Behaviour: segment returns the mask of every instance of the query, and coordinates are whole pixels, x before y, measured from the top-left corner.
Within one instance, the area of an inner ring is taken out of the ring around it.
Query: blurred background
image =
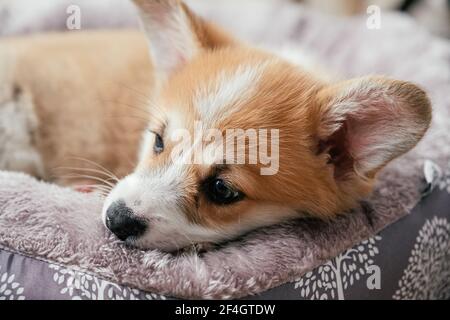
[[[450,0],[335,0],[331,1],[323,0],[297,0],[317,10],[331,14],[344,16],[364,14],[368,6],[373,5],[377,5],[383,10],[395,10],[404,12],[414,17],[414,19],[434,33],[449,38],[450,36]]]
[[[57,29],[66,23],[63,15],[70,4],[80,5],[85,10],[83,19],[86,27],[123,26],[133,25],[135,21],[130,13],[132,9],[128,0],[38,0],[0,0],[0,35],[23,33],[39,30]],[[450,38],[450,0],[315,0],[188,0],[192,7],[217,5],[225,9],[232,8],[235,15],[240,6],[256,8],[254,14],[258,14],[262,7],[276,6],[277,2],[280,6],[287,2],[296,2],[305,7],[321,13],[337,16],[348,16],[365,15],[367,8],[371,5],[376,5],[384,12],[397,11],[413,17],[418,23],[434,34],[443,37]],[[256,19],[251,19],[246,23],[252,23]]]

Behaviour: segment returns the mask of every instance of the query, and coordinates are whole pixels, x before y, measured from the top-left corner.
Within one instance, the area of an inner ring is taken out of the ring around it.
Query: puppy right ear
[[[361,176],[372,177],[390,161],[413,148],[421,139],[429,127],[431,120],[431,104],[425,92],[420,88],[412,83],[380,77],[366,77],[335,84],[326,88],[319,92],[320,106],[318,132],[320,150],[328,154],[330,163],[335,166],[335,176],[348,179],[349,175],[356,173]]]
[[[150,52],[153,63],[160,78],[165,79],[193,58],[200,50],[209,49],[225,46],[229,46],[235,43],[233,39],[216,27],[193,14],[185,4],[178,0],[133,0],[138,8],[144,30],[150,43]]]

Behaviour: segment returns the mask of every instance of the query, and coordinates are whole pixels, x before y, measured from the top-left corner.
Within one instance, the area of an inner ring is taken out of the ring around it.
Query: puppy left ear
[[[335,178],[345,177],[352,172],[369,178],[374,176],[376,172],[392,160],[408,151],[418,143],[429,127],[431,120],[431,104],[425,92],[414,84],[408,82],[393,80],[381,77],[367,77],[348,81],[327,87],[318,93],[319,109],[317,116],[317,135],[319,140],[318,153],[326,152],[330,163],[335,165]]]
[[[150,43],[150,49],[151,57],[155,68],[161,78],[166,78],[194,57],[200,50],[207,49],[212,49],[223,46],[231,45],[236,42],[230,37],[215,26],[196,16],[182,1],[176,0],[133,0],[138,8],[144,30]]]

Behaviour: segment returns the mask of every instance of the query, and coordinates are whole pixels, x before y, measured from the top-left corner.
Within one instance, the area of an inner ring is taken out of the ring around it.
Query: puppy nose
[[[126,205],[124,201],[116,201],[109,206],[106,213],[106,224],[107,228],[117,236],[120,240],[124,241],[130,237],[137,237],[141,235],[145,232],[147,226],[145,222],[138,218],[134,217],[133,211],[128,207]]]

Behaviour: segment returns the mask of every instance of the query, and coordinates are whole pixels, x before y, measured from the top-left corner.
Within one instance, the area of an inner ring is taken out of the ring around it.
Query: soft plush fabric
[[[138,21],[136,20],[134,8],[129,0],[77,0],[73,1],[69,0],[41,0],[37,1],[21,0],[0,0],[0,36],[14,36],[39,32],[67,30],[67,19],[70,14],[74,12],[71,6],[75,5],[80,8],[81,18],[81,28],[84,29],[116,27],[138,27]]]
[[[0,245],[12,250],[67,266],[91,272],[109,280],[144,290],[177,297],[192,298],[235,298],[261,292],[285,282],[290,281],[321,263],[325,262],[345,249],[380,230],[384,226],[394,221],[407,212],[416,202],[417,183],[409,185],[411,193],[400,195],[393,188],[388,197],[374,197],[373,208],[365,205],[365,210],[346,215],[328,224],[313,220],[302,220],[256,231],[219,249],[207,252],[200,256],[194,253],[174,255],[151,250],[146,252],[126,247],[106,230],[100,220],[101,199],[93,194],[88,195],[40,182],[21,174],[0,172]],[[408,184],[400,175],[396,180]]]
[[[329,223],[312,220],[301,220],[256,231],[238,240],[201,255],[185,254],[176,256],[155,251],[143,251],[127,248],[107,232],[100,222],[101,199],[96,197],[36,181],[24,175],[4,172],[0,173],[0,245],[11,250],[89,272],[124,285],[170,296],[192,298],[237,298],[260,292],[295,279],[353,245],[370,236],[407,213],[420,199],[421,191],[424,187],[422,169],[425,158],[429,158],[442,165],[450,158],[450,98],[449,94],[450,46],[448,42],[433,37],[418,27],[408,17],[394,14],[382,14],[381,30],[371,30],[366,27],[366,16],[343,21],[321,16],[284,1],[278,2],[269,1],[257,8],[254,1],[245,2],[238,6],[235,0],[210,5],[202,1],[193,6],[200,12],[245,39],[262,45],[300,45],[312,54],[327,67],[347,77],[372,73],[385,74],[398,78],[416,82],[429,92],[434,108],[433,125],[426,137],[413,151],[392,163],[381,174],[375,193],[362,207]],[[38,29],[56,29],[43,23],[48,16],[43,13],[40,20],[35,16],[31,19]],[[67,16],[60,8],[52,17]],[[89,17],[90,10],[85,8],[85,16]],[[117,8],[112,6],[107,9],[116,12]]]
[[[408,215],[369,239],[357,244],[311,271],[290,282],[250,297],[257,300],[276,299],[409,299],[450,299],[450,209],[450,165],[446,170],[440,169],[441,175],[433,171],[431,186],[435,186]],[[171,298],[109,281],[90,272],[14,252],[0,247],[0,300],[32,299],[97,300],[147,300]]]

